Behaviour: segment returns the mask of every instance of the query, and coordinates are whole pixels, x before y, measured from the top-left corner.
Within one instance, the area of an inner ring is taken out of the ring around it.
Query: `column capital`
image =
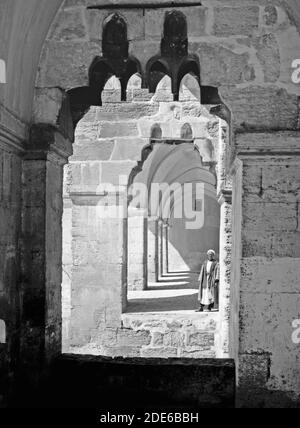
[[[33,124],[30,130],[29,139],[25,144],[26,150],[24,156],[24,160],[51,160],[63,165],[67,163],[68,159],[73,154],[72,142],[64,137],[55,126],[48,124]]]

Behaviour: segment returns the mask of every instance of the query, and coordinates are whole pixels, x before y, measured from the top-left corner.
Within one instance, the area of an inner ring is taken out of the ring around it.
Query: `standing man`
[[[214,306],[218,310],[219,278],[219,265],[216,259],[216,254],[214,250],[209,250],[207,254],[207,259],[203,264],[199,278],[199,295],[198,299],[200,304],[200,306],[197,312],[203,312],[205,307],[206,307],[208,311],[211,311]]]

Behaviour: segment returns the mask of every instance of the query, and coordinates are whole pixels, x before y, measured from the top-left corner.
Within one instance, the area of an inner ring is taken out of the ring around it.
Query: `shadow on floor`
[[[151,283],[147,291],[133,291],[128,294],[129,301],[127,311],[131,313],[150,312],[191,311],[196,310],[198,306],[198,279],[199,273],[183,272],[165,274],[158,283]]]

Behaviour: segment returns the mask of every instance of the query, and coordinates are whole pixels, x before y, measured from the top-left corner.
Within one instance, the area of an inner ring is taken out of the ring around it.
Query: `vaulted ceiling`
[[[6,60],[7,64],[7,85],[1,85],[0,92],[0,102],[22,119],[26,121],[30,120],[34,85],[37,71],[38,63],[44,41],[55,16],[64,0],[0,0],[0,58]],[[300,4],[299,0],[277,0],[273,3],[282,3],[286,5],[289,11],[290,15],[296,22],[300,33]],[[124,3],[124,0],[119,0],[114,3]]]

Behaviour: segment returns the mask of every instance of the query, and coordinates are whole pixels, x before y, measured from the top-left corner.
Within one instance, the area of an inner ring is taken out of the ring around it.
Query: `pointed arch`
[[[107,18],[104,22],[102,37],[102,44],[103,56],[107,58],[124,58],[128,57],[128,52],[129,44],[127,34],[127,24],[124,18],[118,13],[114,13]]]

